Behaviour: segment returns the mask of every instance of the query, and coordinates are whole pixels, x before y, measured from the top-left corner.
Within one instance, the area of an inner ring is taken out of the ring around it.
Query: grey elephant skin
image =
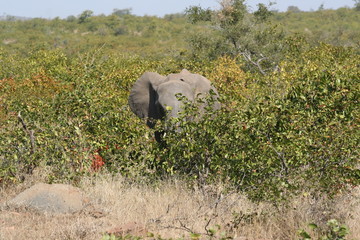
[[[180,94],[192,102],[196,102],[197,99],[205,98],[209,96],[210,92],[214,93],[210,95],[215,99],[212,108],[215,110],[220,109],[220,104],[218,100],[218,92],[208,79],[198,74],[194,74],[185,69],[183,69],[180,73],[163,76],[154,72],[145,72],[134,84],[129,97],[129,105],[131,109],[138,117],[147,119],[147,125],[151,128],[155,128],[155,119],[167,120],[173,117],[177,117],[182,110],[183,102],[178,99],[177,95]],[[202,116],[207,102],[203,101],[204,103],[199,106],[199,113],[197,117]],[[160,142],[162,133],[156,132],[155,135],[157,141]]]

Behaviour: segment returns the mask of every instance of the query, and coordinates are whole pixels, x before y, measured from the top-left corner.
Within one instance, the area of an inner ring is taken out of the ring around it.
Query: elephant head
[[[147,124],[150,128],[154,128],[156,119],[167,120],[172,117],[178,117],[179,112],[182,110],[183,102],[178,99],[177,95],[180,94],[187,98],[189,101],[194,102],[200,98],[206,98],[211,90],[213,91],[214,103],[212,106],[214,110],[219,109],[221,104],[217,101],[218,95],[217,90],[212,86],[210,81],[204,77],[198,74],[193,74],[185,69],[180,72],[180,73],[163,76],[153,72],[146,72],[136,81],[131,91],[129,98],[129,105],[131,109],[138,117],[147,119]],[[203,114],[206,101],[203,104],[199,106],[199,116]],[[159,141],[159,136],[157,136],[157,140]]]

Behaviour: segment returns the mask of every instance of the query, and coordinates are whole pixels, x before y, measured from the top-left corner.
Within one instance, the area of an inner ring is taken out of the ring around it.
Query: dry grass
[[[128,231],[135,235],[145,235],[145,232],[151,232],[166,238],[190,237],[190,232],[201,233],[204,239],[208,238],[209,230],[214,228],[217,238],[224,233],[233,238],[245,240],[284,239],[298,239],[297,230],[304,227],[310,222],[324,223],[330,218],[336,218],[347,225],[350,229],[349,239],[360,239],[360,188],[355,189],[351,194],[345,194],[332,200],[323,198],[315,199],[307,197],[302,197],[291,202],[289,207],[280,206],[276,208],[270,204],[264,203],[254,204],[238,193],[230,193],[224,194],[222,186],[207,186],[203,188],[191,189],[185,187],[183,182],[174,180],[165,182],[155,187],[143,186],[136,184],[129,184],[121,177],[112,177],[107,174],[96,178],[83,179],[79,186],[94,203],[81,212],[71,215],[47,215],[36,212],[16,210],[3,206],[0,213],[0,239],[8,240],[15,239],[100,239],[107,230],[117,228],[125,228],[129,226],[139,226]],[[25,188],[44,178],[39,174],[23,184],[11,189],[0,189],[0,205],[8,200]]]

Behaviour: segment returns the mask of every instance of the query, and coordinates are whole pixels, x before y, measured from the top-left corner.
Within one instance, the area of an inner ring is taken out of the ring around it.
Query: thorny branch
[[[239,200],[239,198],[236,198],[226,209],[219,212],[220,205],[232,194],[228,194],[224,195],[222,191],[218,193],[216,198],[214,202],[206,209],[205,208],[205,212],[201,213],[200,212],[203,206],[200,206],[198,210],[196,212],[198,213],[197,218],[208,218],[204,224],[204,228],[205,232],[201,233],[202,232],[197,232],[193,229],[187,225],[186,221],[189,219],[185,218],[177,218],[173,219],[177,222],[178,222],[178,226],[172,225],[174,224],[161,225],[162,220],[160,220],[160,219],[165,216],[162,216],[156,219],[153,219],[152,222],[159,224],[161,228],[168,229],[175,229],[185,231],[194,234],[198,234],[210,236],[213,236],[211,229],[209,229],[210,224],[217,218],[222,215],[222,213],[229,210],[233,204]],[[168,214],[169,210],[170,205],[168,205],[166,212]]]
[[[223,194],[221,192],[218,196],[216,201],[214,205],[215,212],[211,218],[210,217],[206,224],[204,228],[205,228],[206,233],[208,234],[209,232],[208,226],[209,226],[211,221],[215,218],[218,217],[217,209],[219,204],[223,198]]]
[[[286,174],[288,174],[288,168],[285,157],[284,158],[284,153],[282,152],[277,151],[275,147],[273,145],[269,137],[266,138],[268,138],[268,142],[271,149],[277,154],[281,161],[282,167]]]
[[[263,56],[256,61],[256,62],[252,60],[251,53],[250,53],[246,51],[244,52],[240,52],[240,53],[246,60],[252,64],[257,67],[262,75],[266,75],[265,71],[262,69],[261,65],[261,61],[268,59],[267,57]]]
[[[31,146],[30,153],[33,154],[34,154],[35,150],[35,141],[34,132],[33,130],[29,130],[24,120],[21,115],[21,112],[19,112],[17,117],[18,117],[19,122],[21,123],[24,130],[29,136],[30,138]]]
[[[287,159],[285,157],[283,152],[279,152],[275,147],[272,142],[269,136],[265,133],[260,131],[255,131],[257,132],[263,136],[265,136],[266,137],[268,142],[268,146],[275,152],[281,161],[282,170],[285,171],[286,176],[288,173]]]

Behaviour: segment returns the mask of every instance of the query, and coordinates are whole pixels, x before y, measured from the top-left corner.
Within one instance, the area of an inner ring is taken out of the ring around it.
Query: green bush
[[[318,232],[319,238],[317,239],[326,240],[346,240],[346,235],[348,235],[349,231],[348,227],[345,225],[340,225],[338,221],[335,219],[331,219],[327,222],[326,226],[327,225],[326,227],[320,227],[317,225],[313,223],[309,224],[309,228],[314,231]],[[302,229],[302,230],[298,231],[301,238],[301,240],[309,240],[313,239],[309,233]]]
[[[31,173],[32,169],[38,166],[51,166],[54,175],[50,179],[71,178],[89,172],[93,155],[100,151],[105,152],[110,147],[122,152],[122,159],[116,159],[124,164],[126,155],[133,150],[128,147],[133,142],[133,138],[139,134],[139,126],[144,131],[145,127],[134,125],[134,116],[128,111],[127,102],[127,95],[132,81],[156,63],[136,57],[129,57],[121,56],[107,59],[99,52],[88,53],[75,58],[69,59],[60,52],[56,52],[40,50],[31,54],[28,58],[19,57],[20,61],[3,56],[4,62],[1,69],[4,78],[0,81],[1,105],[1,133],[0,141],[2,146],[0,151],[1,163],[0,179],[5,182],[10,179],[15,181],[21,179],[24,173]],[[112,162],[107,162],[110,167]]]
[[[156,153],[158,167],[171,174],[190,176],[189,178],[212,182],[218,180],[231,183],[254,199],[281,199],[306,189],[326,192],[330,194],[334,194],[350,185],[354,186],[359,184],[358,153],[359,136],[358,125],[359,105],[358,107],[359,71],[357,65],[360,57],[351,50],[323,45],[303,53],[299,59],[288,60],[281,65],[281,71],[268,77],[267,81],[274,83],[281,81],[289,81],[282,90],[282,94],[260,95],[251,99],[237,98],[237,102],[227,106],[230,95],[223,96],[223,109],[218,113],[208,112],[203,119],[193,122],[184,121],[189,117],[197,115],[197,110],[188,104],[183,117],[173,124],[181,126],[182,131],[169,131],[165,139],[168,146]]]
[[[34,50],[25,57],[21,55],[2,53],[1,57],[0,108],[1,133],[0,138],[0,178],[2,183],[22,181],[24,175],[39,167],[50,167],[49,181],[61,181],[65,178],[76,181],[78,177],[105,169],[111,172],[119,172],[133,179],[139,178],[146,181],[177,175],[199,183],[222,181],[245,192],[254,200],[266,199],[270,200],[285,199],[298,192],[313,189],[333,194],[350,186],[359,185],[358,153],[359,143],[358,121],[359,57],[355,50],[325,45],[311,48],[298,48],[279,64],[279,70],[265,76],[244,72],[236,59],[225,57],[201,63],[171,58],[156,58],[120,55],[108,55],[100,49],[76,56],[66,56],[60,51]],[[164,75],[185,68],[201,74],[213,80],[221,95],[222,109],[217,112],[208,111],[203,118],[192,121],[183,120],[198,114],[196,109],[189,103],[182,119],[174,119],[174,125],[180,125],[183,131],[168,131],[165,137],[166,147],[157,144],[150,129],[129,110],[127,102],[128,94],[134,81],[145,71],[156,71]]]

